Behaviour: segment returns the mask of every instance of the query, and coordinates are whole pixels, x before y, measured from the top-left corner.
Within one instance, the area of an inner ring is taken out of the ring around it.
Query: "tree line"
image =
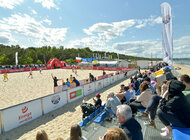
[[[11,46],[0,44],[0,65],[15,65],[15,53],[18,52],[18,63],[19,65],[32,64],[47,64],[47,63],[50,59],[55,58],[61,61],[65,61],[69,64],[76,64],[75,59],[78,55],[79,56],[83,58],[90,58],[95,57],[102,58],[105,56],[105,52],[101,51],[94,51],[90,50],[88,47],[79,49],[81,48],[76,49],[72,48],[65,48],[65,50],[63,46],[60,46],[59,48],[48,46],[43,46],[38,48],[34,47],[22,48],[18,45],[11,45]],[[119,57],[121,59],[125,59],[133,61],[138,60],[150,60],[150,58],[137,57],[120,54]],[[117,53],[111,52],[106,52],[106,57],[110,59],[117,59],[118,57]]]

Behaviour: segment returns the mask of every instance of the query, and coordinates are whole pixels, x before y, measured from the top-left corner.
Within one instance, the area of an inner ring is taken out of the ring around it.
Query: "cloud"
[[[32,13],[35,15],[38,13],[34,10],[32,10]]]
[[[55,8],[58,10],[59,8],[56,6],[55,1],[57,0],[35,0],[36,3],[41,3],[43,7],[48,9]]]
[[[0,0],[0,7],[11,9],[14,9],[14,7],[21,4],[24,0]]]
[[[14,38],[15,33],[17,35],[15,36],[31,38],[34,40],[35,44],[40,46],[45,45],[57,46],[61,44],[65,39],[66,34],[67,32],[67,28],[48,28],[43,25],[43,21],[37,21],[33,18],[26,14],[22,15],[18,15],[14,14],[7,18],[2,18],[4,19],[0,20],[0,30],[7,33],[11,34]]]
[[[151,16],[149,18],[145,19],[137,19],[136,21],[138,25],[136,25],[136,28],[141,29],[139,28],[146,27],[148,25],[152,26],[156,24],[161,24],[162,23],[162,19],[159,15],[159,17]]]
[[[133,20],[124,20],[124,21],[109,23],[97,23],[93,25],[87,29],[83,29],[84,32],[88,35],[93,35],[98,36],[100,40],[104,40],[104,41],[108,42],[118,37],[123,35],[123,32],[127,30],[128,28],[132,27],[135,23],[135,21]]]
[[[51,25],[52,24],[51,20],[47,19],[46,19],[44,20],[43,21],[43,22],[49,24],[47,25]]]
[[[11,37],[13,36],[9,33],[5,32],[0,32],[0,43],[5,44],[7,44],[11,42],[16,42],[16,40]]]
[[[162,58],[162,42],[158,40],[152,40],[154,41],[147,40],[144,40],[140,41],[122,42],[114,43],[112,47],[113,48],[115,52],[122,53],[128,55],[138,56],[145,57],[151,57],[151,53],[152,53],[152,57],[157,57]],[[190,55],[190,36],[184,36],[180,38],[173,41],[174,46],[173,47],[174,49],[173,54],[174,58],[188,57],[189,59]]]
[[[160,42],[147,40],[142,40],[144,41],[138,41],[124,42],[114,43],[112,47],[117,51],[121,53],[125,53],[127,55],[131,55],[145,57],[151,57],[151,53],[154,54],[158,54],[156,53],[161,51],[161,44]]]

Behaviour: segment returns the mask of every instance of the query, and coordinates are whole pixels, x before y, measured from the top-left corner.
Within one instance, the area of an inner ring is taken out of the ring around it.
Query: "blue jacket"
[[[131,119],[124,123],[120,125],[120,128],[122,128],[130,139],[133,140],[143,140],[143,137],[141,129],[142,129],[140,124],[137,122],[139,121],[137,121],[133,118],[131,118]]]

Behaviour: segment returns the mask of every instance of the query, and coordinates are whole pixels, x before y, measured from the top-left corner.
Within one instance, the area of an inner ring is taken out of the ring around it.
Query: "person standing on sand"
[[[57,77],[55,75],[54,77],[52,73],[51,75],[54,81],[54,87],[57,87],[58,86],[57,82],[62,79],[57,79]]]
[[[3,75],[4,77],[4,81],[3,79],[4,82],[8,81],[8,78],[7,73],[3,73],[5,74]]]
[[[32,77],[30,78],[33,79],[32,70],[33,69],[30,69],[28,78]]]
[[[72,83],[73,82],[73,78],[71,74],[70,76],[70,83]]]

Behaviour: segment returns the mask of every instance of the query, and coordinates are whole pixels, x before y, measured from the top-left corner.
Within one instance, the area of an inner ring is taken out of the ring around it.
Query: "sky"
[[[102,51],[119,53],[132,56],[151,57],[151,52],[153,58],[162,58],[162,17],[160,4],[164,2],[168,2],[172,8],[173,32],[174,58],[189,58],[190,56],[190,8],[189,9],[190,1],[188,0],[111,0],[0,0],[0,44],[11,45],[19,45],[24,48],[30,47],[53,46],[59,47],[60,46],[64,46],[64,48],[83,48],[88,47],[94,51]]]

